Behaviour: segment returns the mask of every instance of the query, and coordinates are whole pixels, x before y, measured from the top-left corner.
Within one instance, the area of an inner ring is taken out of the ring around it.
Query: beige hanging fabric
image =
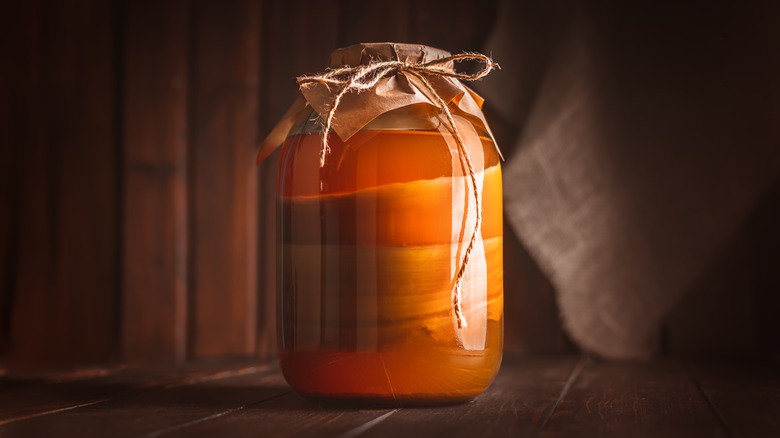
[[[688,315],[688,333],[664,329],[666,321],[711,267],[767,193],[780,182],[780,85],[778,4],[756,2],[728,8],[677,5],[672,15],[665,6],[646,3],[641,14],[631,13],[637,5],[617,2],[608,7],[593,8],[587,1],[574,5],[556,0],[539,6],[507,0],[501,2],[500,18],[486,47],[502,59],[504,74],[479,86],[497,113],[518,131],[513,151],[504,169],[504,190],[507,221],[555,287],[563,325],[573,341],[584,350],[609,358],[638,358],[660,353],[680,335],[707,341],[700,325],[707,309],[725,309],[708,315],[715,333],[723,333],[724,318],[740,309],[714,306],[708,294]],[[733,301],[750,292],[747,288],[730,293]],[[729,342],[713,338],[709,345]],[[539,25],[539,13],[547,19]]]

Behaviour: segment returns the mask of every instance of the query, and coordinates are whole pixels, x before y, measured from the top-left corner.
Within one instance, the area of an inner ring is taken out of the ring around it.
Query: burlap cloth
[[[780,7],[771,4],[718,6],[703,2],[695,6],[626,2],[517,2],[509,0],[502,2],[497,27],[484,49],[502,64],[502,70],[476,86],[493,110],[516,130],[515,145],[505,167],[505,208],[509,222],[555,287],[563,325],[572,339],[583,349],[610,358],[646,357],[658,351],[661,323],[780,175]]]

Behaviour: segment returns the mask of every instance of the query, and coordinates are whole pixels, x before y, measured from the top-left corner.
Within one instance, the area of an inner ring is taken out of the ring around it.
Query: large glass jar
[[[431,105],[409,105],[382,114],[344,142],[333,131],[329,135],[330,154],[321,167],[322,124],[314,110],[302,112],[282,147],[278,185],[279,335],[278,354],[283,375],[294,390],[309,398],[403,405],[467,401],[483,392],[493,380],[501,363],[503,336],[502,193],[500,158],[487,130],[453,106],[453,116],[473,166],[477,191],[442,112]],[[453,308],[454,281],[473,232],[478,232],[465,273],[459,298],[463,320],[460,325]],[[475,230],[477,196],[481,210],[481,229]]]

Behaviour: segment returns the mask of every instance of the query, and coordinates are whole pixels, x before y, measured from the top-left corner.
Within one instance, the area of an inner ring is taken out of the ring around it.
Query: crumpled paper
[[[433,97],[419,79],[400,70],[395,74],[382,79],[373,89],[358,93],[348,93],[343,97],[335,115],[333,130],[344,142],[381,114],[406,106],[422,104],[436,107]],[[451,56],[449,52],[421,45],[392,43],[363,43],[336,50],[331,54],[330,67],[353,66],[377,60],[395,60],[413,63],[422,63]],[[258,163],[280,146],[302,114],[311,108],[324,120],[339,89],[319,83],[314,83],[300,89],[301,94],[263,142],[257,156]],[[459,80],[443,76],[425,75],[427,79],[442,99],[455,109],[455,114],[462,115],[491,133],[481,109],[484,100]]]

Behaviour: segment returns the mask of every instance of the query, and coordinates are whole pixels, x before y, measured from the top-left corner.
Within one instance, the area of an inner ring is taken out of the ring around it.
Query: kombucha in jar
[[[444,115],[433,105],[408,105],[383,113],[344,141],[333,130],[328,134],[329,154],[321,165],[322,122],[311,108],[301,114],[281,147],[277,200],[278,216],[278,307],[279,327],[278,354],[282,372],[292,388],[305,397],[322,401],[340,401],[392,405],[442,404],[466,401],[482,393],[493,381],[501,362],[503,338],[502,199],[500,157],[487,128],[461,112],[453,110],[453,117],[474,170],[467,169]],[[452,306],[455,280],[473,233],[477,235],[463,274],[459,299],[462,324]],[[477,230],[476,204],[481,208],[481,224]]]

